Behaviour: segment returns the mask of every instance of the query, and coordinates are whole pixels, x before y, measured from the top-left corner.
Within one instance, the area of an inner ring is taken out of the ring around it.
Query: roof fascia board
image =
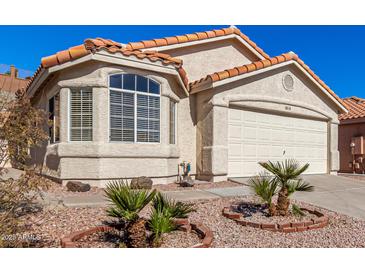
[[[360,117],[358,118],[354,118],[350,119],[340,120],[340,125],[356,124],[363,123],[365,124],[365,117]]]
[[[48,78],[49,74],[49,73],[48,69],[42,69],[39,75],[36,76],[36,80],[32,82],[30,87],[28,89],[28,97],[31,98],[34,96],[36,90],[38,90],[41,84]]]
[[[167,65],[167,66],[157,64],[161,61],[151,62],[152,61],[138,59],[138,58],[133,56],[129,56],[127,57],[120,53],[115,53],[111,54],[104,51],[100,51],[93,54],[92,59],[94,60],[111,63],[121,65],[133,67],[136,67],[136,63],[138,64],[138,68],[171,74],[176,74],[177,72],[175,67]]]
[[[178,81],[188,97],[189,93],[184,84],[180,76],[175,67],[159,65],[153,62],[149,61],[142,61],[135,57],[126,57],[121,54],[112,54],[105,52],[98,52],[93,55],[93,60],[95,60],[121,65],[132,67],[136,67],[136,63],[138,63],[138,68],[143,69],[150,70],[171,75],[177,77]]]
[[[30,98],[34,95],[34,93],[45,80],[51,74],[70,67],[79,64],[83,63],[87,61],[93,60],[127,66],[132,67],[136,67],[136,62],[138,67],[139,68],[159,72],[167,74],[172,75],[178,78],[178,81],[181,85],[185,93],[188,95],[188,92],[180,76],[175,68],[171,66],[165,66],[159,65],[150,61],[141,61],[140,59],[133,57],[126,57],[121,54],[116,53],[110,54],[104,51],[101,51],[96,53],[87,55],[78,59],[71,61],[45,69],[41,73],[41,75],[37,77],[36,81],[32,83],[31,87],[28,90]]]
[[[229,83],[257,75],[275,69],[293,64],[294,65],[298,68],[323,92],[327,95],[327,97],[331,99],[344,113],[348,112],[346,108],[340,104],[337,100],[312,77],[302,66],[295,61],[294,60],[290,60],[273,66],[247,73],[237,76],[225,79],[221,81],[214,82],[210,85],[206,85],[202,84],[197,86],[197,91],[194,87],[191,93],[195,93],[202,90],[209,88],[215,88],[226,84]]]
[[[171,45],[163,46],[149,48],[145,48],[139,49],[143,51],[146,50],[157,50],[160,52],[162,52],[173,49],[187,47],[202,44],[231,39],[233,39],[232,38],[237,40],[246,47],[259,58],[262,60],[267,58],[263,56],[248,43],[243,39],[239,36],[235,34],[230,34],[228,35],[211,38],[182,43],[179,43]]]

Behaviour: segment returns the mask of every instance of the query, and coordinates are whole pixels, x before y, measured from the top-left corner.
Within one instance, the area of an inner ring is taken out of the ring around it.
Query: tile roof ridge
[[[201,40],[205,40],[222,36],[232,35],[233,34],[238,36],[246,42],[253,48],[261,55],[266,59],[268,59],[271,57],[267,54],[255,43],[246,35],[242,33],[240,29],[232,25],[225,28],[205,31],[192,33],[190,34],[177,35],[169,37],[166,37],[127,43],[125,47],[129,49],[143,49],[159,47],[171,45],[180,44]]]

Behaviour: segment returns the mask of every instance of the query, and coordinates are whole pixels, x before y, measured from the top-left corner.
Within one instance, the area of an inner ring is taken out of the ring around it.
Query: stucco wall
[[[48,100],[56,91],[60,91],[60,143],[47,145],[32,151],[34,162],[44,163],[44,172],[59,179],[64,182],[71,179],[84,181],[101,186],[110,179],[129,178],[140,176],[149,176],[155,178],[154,183],[165,183],[174,181],[177,174],[177,164],[183,160],[190,161],[192,165],[192,173],[195,173],[195,138],[191,138],[196,134],[194,122],[194,113],[191,109],[191,99],[186,96],[181,88],[171,76],[160,73],[127,67],[116,66],[98,62],[89,62],[82,65],[78,65],[64,70],[49,84],[43,90],[34,101],[34,104],[46,110]],[[161,84],[160,143],[156,144],[130,144],[118,142],[109,142],[109,103],[108,76],[115,73],[134,73],[152,78]],[[93,142],[70,142],[68,130],[68,112],[69,90],[75,87],[91,87],[93,91]],[[170,99],[177,101],[177,144],[169,145],[169,103]]]
[[[363,121],[359,121],[358,123],[348,123],[350,124],[341,123],[339,126],[339,141],[340,165],[340,172],[352,172],[353,170],[349,166],[349,162],[353,162],[353,157],[351,153],[350,143],[352,138],[355,137],[365,136],[365,121],[363,118]]]
[[[319,119],[328,122],[330,130],[328,131],[329,137],[329,172],[334,172],[338,170],[337,128],[338,124],[337,112],[337,108],[334,103],[329,100],[318,87],[313,84],[293,65],[283,67],[273,70],[208,90],[196,94],[198,105],[204,106],[197,109],[198,125],[197,163],[198,171],[206,179],[215,180],[220,180],[226,176],[228,167],[227,158],[228,149],[227,144],[228,143],[227,136],[228,107],[233,106],[245,109],[255,109],[267,113],[279,113],[290,116],[306,117],[310,119]],[[294,87],[293,91],[288,91],[283,87],[282,80],[285,74],[291,75],[294,80]],[[204,134],[204,132],[209,132],[209,134]]]
[[[190,81],[197,80],[211,73],[246,64],[259,60],[257,56],[256,56],[243,45],[238,42],[234,39],[229,39],[227,40],[217,41],[208,43],[168,50],[164,51],[166,53],[183,60],[184,68],[188,75]]]

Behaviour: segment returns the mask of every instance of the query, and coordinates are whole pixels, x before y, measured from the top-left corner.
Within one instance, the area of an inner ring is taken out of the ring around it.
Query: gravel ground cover
[[[49,187],[46,192],[49,193],[53,194],[56,198],[68,197],[77,196],[91,196],[100,193],[104,193],[103,189],[101,188],[95,187],[91,187],[90,191],[84,192],[76,192],[68,191],[67,188],[59,183],[57,183],[53,181],[52,180],[49,184]]]
[[[249,197],[218,199],[210,200],[194,201],[197,211],[190,214],[190,218],[192,222],[199,221],[213,230],[214,238],[212,247],[365,247],[365,221],[357,219],[299,202],[294,202],[298,205],[311,209],[316,209],[328,215],[329,217],[329,225],[322,229],[288,234],[266,231],[249,227],[244,227],[229,219],[222,216],[222,208],[238,202],[258,202],[253,197]],[[61,238],[72,232],[103,224],[103,222],[112,220],[105,213],[105,208],[53,208],[34,214],[28,218],[28,233],[38,239],[36,246],[45,247],[59,247]],[[166,236],[164,247],[184,247],[193,245],[197,243],[196,235],[191,233],[187,235],[183,232],[178,231]],[[107,246],[111,243],[104,243],[99,241],[96,246]],[[147,207],[142,214],[142,216],[148,214],[149,210]],[[96,235],[94,237],[100,237],[103,235]],[[85,243],[86,247],[91,245]],[[87,242],[88,238],[83,241]]]
[[[243,202],[239,201],[232,204],[232,211],[242,214],[245,220],[260,223],[265,223],[269,224],[276,223],[302,222],[309,221],[313,218],[316,218],[317,216],[308,212],[304,211],[305,215],[303,216],[299,215],[295,215],[289,212],[288,216],[269,216],[268,206],[253,202]]]
[[[153,185],[153,189],[161,191],[171,191],[186,190],[207,189],[214,188],[231,187],[240,186],[242,185],[228,181],[211,183],[213,182],[206,182],[198,181],[193,187],[183,187],[176,183],[165,184],[161,184]],[[99,193],[104,194],[103,188],[91,187],[91,190],[87,192],[72,192],[67,190],[66,186],[62,186],[61,184],[51,181],[49,182],[49,188],[46,192],[53,194],[56,198],[61,199],[62,197],[83,196],[91,196]]]

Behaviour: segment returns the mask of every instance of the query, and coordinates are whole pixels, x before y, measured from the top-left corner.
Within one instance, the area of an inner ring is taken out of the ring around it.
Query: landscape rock
[[[77,192],[86,192],[90,190],[91,188],[89,184],[85,184],[79,181],[68,181],[66,185],[68,191]]]
[[[133,189],[152,189],[152,185],[153,183],[152,179],[148,177],[143,176],[141,177],[133,178],[131,182],[130,187]]]

